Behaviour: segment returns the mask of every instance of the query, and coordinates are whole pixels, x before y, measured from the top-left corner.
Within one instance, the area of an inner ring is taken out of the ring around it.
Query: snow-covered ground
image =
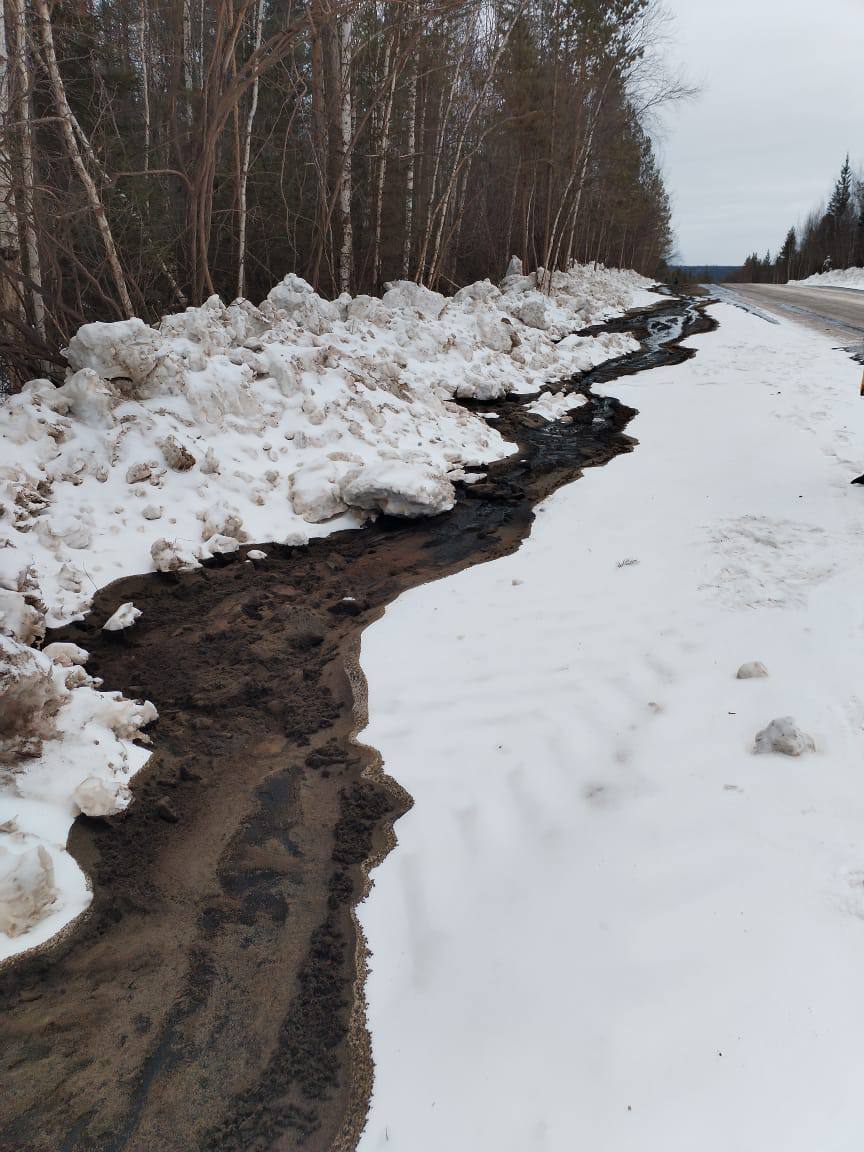
[[[630,428],[640,446],[554,495],[542,506],[530,538],[517,554],[407,593],[363,636],[362,661],[369,683],[369,726],[363,735],[416,802],[397,826],[398,846],[374,874],[374,889],[359,911],[372,953],[367,993],[375,1070],[374,1096],[361,1152],[797,1152],[854,1152],[864,1133],[864,993],[864,490],[848,483],[864,466],[864,403],[857,394],[861,369],[820,336],[786,321],[776,325],[719,304],[720,331],[693,340],[694,361],[616,381],[607,390],[641,411]],[[754,754],[756,737],[772,720],[791,716],[816,747],[798,757]],[[768,678],[736,678],[741,665],[762,661]]]
[[[851,268],[843,270],[838,270],[815,274],[803,280],[789,282],[790,284],[811,285],[826,287],[839,287],[860,290],[864,290],[864,268]]]
[[[626,334],[579,338],[573,331],[634,307],[657,303],[649,282],[631,272],[580,267],[554,277],[549,295],[513,265],[499,289],[486,280],[464,288],[450,300],[411,283],[395,283],[381,299],[362,296],[327,302],[293,274],[272,290],[259,309],[243,300],[226,307],[216,298],[150,328],[139,320],[83,326],[69,343],[69,375],[61,388],[37,379],[0,407],[0,959],[47,939],[90,902],[85,879],[64,850],[68,828],[78,811],[98,816],[122,810],[129,801],[128,781],[147,756],[131,739],[156,715],[152,706],[104,694],[84,669],[86,652],[38,650],[46,625],[68,621],[85,612],[96,589],[130,573],[186,568],[252,541],[296,542],[362,523],[379,511],[400,515],[432,515],[452,506],[464,467],[485,464],[512,451],[492,425],[452,403],[455,396],[493,399],[511,392],[531,393],[546,379],[562,377],[637,347]],[[110,627],[135,627],[136,609],[120,604]]]

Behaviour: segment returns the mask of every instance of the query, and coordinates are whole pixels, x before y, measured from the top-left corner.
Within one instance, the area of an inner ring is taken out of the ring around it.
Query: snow
[[[103,625],[103,630],[111,632],[120,631],[130,628],[142,614],[141,610],[136,608],[132,602],[124,602],[118,608]]]
[[[824,287],[838,287],[859,290],[864,290],[864,268],[849,268],[841,270],[836,270],[815,274],[805,279],[797,281],[788,281],[793,285],[812,285]]]
[[[530,538],[516,554],[406,593],[362,637],[362,664],[368,680],[369,724],[361,738],[382,752],[384,766],[415,799],[359,913],[371,952],[367,998],[375,1071],[372,1107],[359,1152],[572,1152],[853,1151],[864,1130],[861,970],[864,963],[864,680],[861,661],[864,492],[848,484],[864,463],[864,403],[858,397],[859,368],[817,333],[714,306],[721,329],[689,341],[699,355],[684,365],[623,378],[605,388],[640,411],[630,428],[640,445],[543,503]],[[772,718],[792,715],[817,749],[803,756],[754,755],[754,737]],[[758,655],[771,677],[739,681],[735,670]]]
[[[554,276],[548,296],[537,289],[537,277],[512,273],[500,289],[486,280],[448,298],[411,283],[391,284],[384,296],[323,300],[300,277],[288,275],[258,308],[243,299],[226,306],[216,297],[150,327],[140,320],[86,324],[69,340],[67,377],[61,387],[36,379],[0,407],[0,704],[0,959],[48,939],[90,902],[86,879],[65,851],[68,828],[78,811],[111,816],[129,803],[128,782],[148,757],[134,739],[155,716],[154,706],[105,695],[76,656],[56,645],[39,655],[44,629],[82,616],[97,589],[131,573],[185,571],[254,540],[298,545],[336,530],[359,527],[376,514],[433,515],[453,505],[456,483],[473,479],[464,469],[492,462],[514,450],[488,422],[453,403],[454,396],[493,399],[512,392],[524,394],[636,346],[629,336],[577,337],[573,332],[625,310],[657,303],[648,281],[632,272],[578,267]],[[138,610],[123,603],[104,625],[110,630],[131,625]],[[543,311],[543,330],[519,319]]]
[[[548,421],[554,421],[588,403],[587,397],[577,393],[569,393],[561,392],[545,392],[536,400],[525,405],[526,410]]]

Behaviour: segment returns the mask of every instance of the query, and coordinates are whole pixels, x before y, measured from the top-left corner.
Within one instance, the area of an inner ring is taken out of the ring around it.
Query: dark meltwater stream
[[[679,339],[715,327],[695,302],[668,299],[653,309],[587,331],[634,331],[643,349],[574,378],[567,386],[590,397],[568,422],[547,423],[524,412],[525,398],[469,406],[500,414],[496,426],[521,452],[489,468],[485,480],[461,489],[455,510],[436,519],[411,522],[382,518],[375,525],[292,548],[263,543],[268,560],[212,566],[181,576],[148,575],[121,580],[97,595],[90,617],[49,637],[76,641],[92,652],[88,670],[104,678],[104,688],[151,699],[159,710],[152,758],[133,783],[134,803],[124,815],[103,821],[79,817],[70,834],[70,849],[94,883],[92,908],[50,949],[22,958],[0,971],[0,1149],[7,1152],[194,1152],[198,1150],[352,1150],[363,1125],[372,1075],[361,1000],[365,957],[352,912],[366,890],[368,868],[393,846],[393,823],[412,801],[382,770],[374,751],[351,740],[365,721],[365,684],[357,662],[361,632],[404,590],[515,551],[531,529],[535,504],[591,466],[601,466],[636,443],[623,433],[634,411],[591,394],[591,385],[689,358]],[[100,627],[118,604],[129,599],[144,611],[138,626],[113,641]]]

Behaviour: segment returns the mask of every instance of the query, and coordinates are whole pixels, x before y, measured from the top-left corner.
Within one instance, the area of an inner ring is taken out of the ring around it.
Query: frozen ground
[[[815,274],[803,280],[789,282],[790,284],[811,285],[827,287],[839,287],[860,290],[864,290],[864,268],[850,268],[846,269]]]
[[[861,971],[864,961],[864,491],[848,483],[864,466],[864,402],[858,398],[859,368],[818,334],[718,305],[719,332],[694,339],[694,361],[615,382],[608,390],[641,411],[630,427],[639,448],[562,490],[541,507],[532,535],[517,554],[403,595],[363,637],[362,661],[369,683],[369,725],[363,736],[415,800],[359,914],[373,955],[367,991],[375,1071],[374,1097],[360,1152],[769,1152],[858,1152],[864,1127]],[[802,756],[754,755],[756,733],[789,716],[804,732]],[[741,664],[764,663],[768,678],[736,679]]]
[[[380,511],[398,515],[432,515],[451,507],[465,466],[483,465],[512,451],[492,425],[452,402],[455,397],[491,398],[535,391],[541,382],[570,374],[637,347],[629,335],[574,336],[574,330],[658,299],[635,272],[581,268],[555,275],[548,296],[514,265],[499,289],[487,281],[468,286],[450,300],[411,283],[398,282],[383,296],[324,300],[297,276],[287,276],[258,308],[243,300],[226,307],[216,298],[150,328],[139,320],[83,326],[69,343],[69,375],[62,387],[36,380],[0,406],[0,959],[46,940],[90,902],[85,879],[65,850],[68,827],[79,811],[96,817],[121,811],[130,801],[128,783],[147,755],[132,739],[156,716],[153,706],[105,694],[85,670],[86,652],[39,650],[46,624],[66,622],[85,612],[96,589],[130,573],[185,568],[253,541],[296,543],[363,522]],[[119,606],[111,626],[136,626],[134,605]]]

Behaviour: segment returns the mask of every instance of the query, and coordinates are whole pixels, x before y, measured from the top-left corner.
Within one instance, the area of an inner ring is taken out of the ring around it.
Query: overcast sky
[[[864,0],[665,0],[676,19],[669,53],[703,89],[695,101],[666,115],[659,146],[672,199],[679,257],[683,263],[740,264],[750,251],[777,250],[787,229],[828,194],[848,149],[857,165],[864,163]]]

